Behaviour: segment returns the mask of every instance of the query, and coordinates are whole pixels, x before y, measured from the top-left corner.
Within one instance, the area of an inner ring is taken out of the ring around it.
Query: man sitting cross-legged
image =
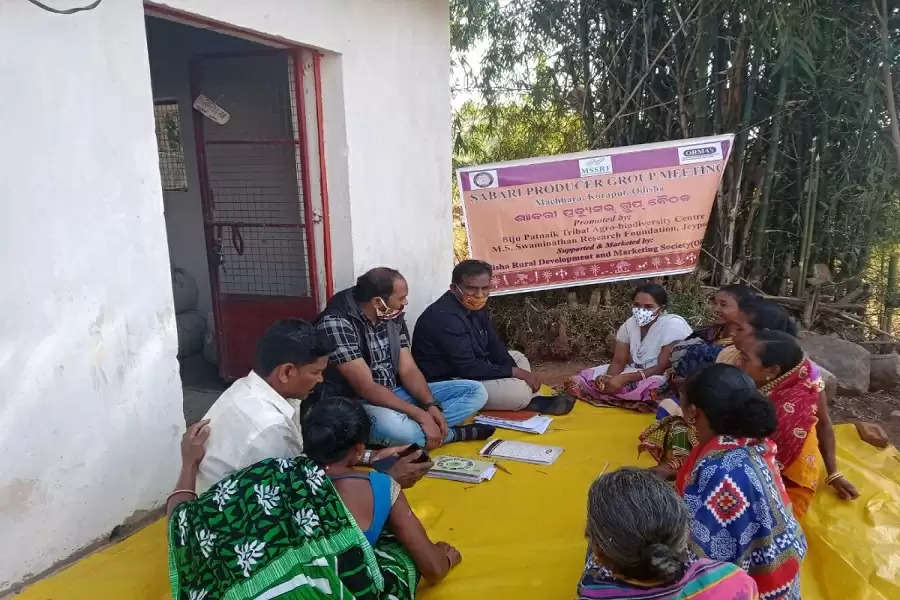
[[[334,345],[312,325],[300,320],[284,320],[276,323],[266,332],[258,344],[256,367],[245,377],[234,382],[215,402],[204,417],[210,432],[204,456],[197,473],[197,491],[201,493],[223,478],[266,458],[293,458],[303,453],[299,405],[322,380],[322,374]],[[414,463],[420,452],[396,460],[387,472],[402,485],[407,488],[424,475],[431,463]],[[402,449],[392,448],[365,455],[365,463],[396,454]]]
[[[564,415],[572,409],[575,400],[565,396],[544,397],[535,396],[542,384],[532,371],[528,359],[520,352],[507,350],[490,320],[486,307],[491,290],[492,268],[488,263],[477,260],[467,260],[458,264],[453,271],[450,289],[426,309],[417,321],[413,342],[413,356],[427,379],[431,381],[456,378],[467,378],[482,381],[488,393],[488,400],[484,408],[494,410],[525,410]]]
[[[334,296],[319,319],[317,327],[329,337],[336,347],[325,374],[325,396],[354,396],[362,398],[372,423],[370,443],[389,446],[412,443],[431,449],[448,442],[487,439],[495,429],[482,425],[459,425],[483,407],[488,397],[482,383],[462,379],[428,384],[410,353],[409,335],[403,315],[408,293],[407,282],[397,270],[382,267],[374,269],[359,277],[355,286]]]

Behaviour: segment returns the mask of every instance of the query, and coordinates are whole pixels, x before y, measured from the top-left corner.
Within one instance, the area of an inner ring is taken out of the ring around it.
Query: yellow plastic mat
[[[636,458],[636,438],[653,417],[616,409],[594,408],[579,402],[571,415],[556,418],[547,434],[538,436],[498,430],[501,437],[561,446],[566,450],[555,464],[547,467],[506,461],[501,463],[511,474],[499,471],[491,481],[475,485],[426,478],[407,493],[410,501],[434,540],[445,540],[460,548],[464,562],[434,589],[423,583],[418,597],[424,600],[475,599],[516,600],[572,597],[583,564],[586,490],[601,470],[636,464],[650,466],[649,458]],[[803,523],[811,547],[802,572],[804,599],[884,600],[900,598],[900,454],[896,449],[878,450],[860,441],[852,425],[837,427],[840,468],[860,489],[862,498],[850,503],[839,501],[828,488],[821,489]],[[162,600],[169,597],[166,564],[165,526],[161,520],[118,544],[90,556],[63,571],[27,588],[19,599],[52,600],[115,598]],[[454,444],[436,453],[475,457],[483,443]]]
[[[500,600],[572,598],[581,572],[586,545],[584,538],[586,492],[591,482],[604,468],[613,469],[626,465],[651,465],[649,458],[636,459],[636,435],[652,420],[652,416],[579,403],[571,415],[555,418],[548,433],[540,436],[497,430],[501,437],[565,447],[565,451],[555,464],[548,467],[506,461],[501,463],[512,475],[499,471],[491,481],[475,485],[426,478],[407,493],[433,540],[444,540],[458,547],[464,560],[445,581],[430,590],[423,584],[419,597],[425,600],[490,598]],[[852,425],[837,426],[840,468],[859,488],[862,496],[852,503],[839,500],[829,488],[821,488],[803,524],[810,547],[802,572],[804,598],[852,600],[900,600],[900,453],[895,449],[879,450],[861,441]],[[481,443],[454,444],[445,449],[454,455],[476,457]]]

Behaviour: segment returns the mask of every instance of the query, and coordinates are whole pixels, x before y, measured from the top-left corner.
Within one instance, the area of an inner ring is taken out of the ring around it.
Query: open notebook
[[[498,439],[491,440],[481,449],[480,454],[487,457],[512,460],[536,464],[549,465],[555,462],[564,450],[560,447],[535,444],[525,442],[509,441]]]

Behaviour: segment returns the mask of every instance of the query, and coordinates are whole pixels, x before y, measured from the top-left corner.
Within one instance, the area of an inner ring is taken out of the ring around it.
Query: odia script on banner
[[[695,267],[713,203],[733,141],[733,135],[715,136],[462,168],[458,173],[471,255],[494,265],[494,292],[507,293],[690,272]]]

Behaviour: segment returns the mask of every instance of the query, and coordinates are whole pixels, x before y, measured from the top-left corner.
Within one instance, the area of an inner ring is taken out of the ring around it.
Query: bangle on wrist
[[[169,503],[173,497],[179,494],[189,494],[193,496],[193,498],[197,498],[198,496],[196,492],[192,490],[186,489],[176,489],[168,496],[166,502],[167,507]]]
[[[826,477],[825,481],[827,485],[829,485],[840,479],[844,477],[840,471],[836,471],[830,475]]]

